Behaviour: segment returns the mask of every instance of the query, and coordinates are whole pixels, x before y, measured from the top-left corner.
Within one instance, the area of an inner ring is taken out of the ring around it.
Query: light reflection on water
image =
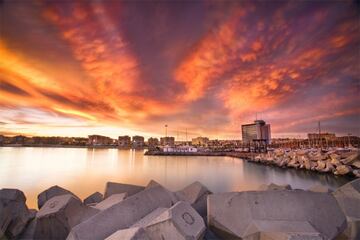
[[[254,190],[263,183],[289,184],[294,188],[306,189],[316,184],[327,186],[333,189],[346,183],[348,179],[327,174],[320,174],[292,169],[284,169],[247,162],[240,159],[225,157],[191,157],[169,156],[144,156],[143,151],[108,149],[61,148],[22,148],[0,147],[0,188],[18,188],[26,193],[28,207],[36,208],[37,193],[53,185],[58,185],[70,190],[82,198],[96,191],[103,192],[106,181],[113,181],[132,184],[146,185],[152,178],[172,190],[177,190],[195,181],[200,181],[212,191],[217,192],[248,190]]]

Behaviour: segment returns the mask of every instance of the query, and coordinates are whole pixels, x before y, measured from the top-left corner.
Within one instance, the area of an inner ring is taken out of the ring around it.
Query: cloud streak
[[[128,132],[161,135],[164,123],[171,125],[175,132],[187,129],[197,135],[240,138],[239,129],[241,123],[252,121],[257,111],[264,119],[273,124],[274,135],[284,132],[303,133],[310,130],[316,121],[327,121],[344,127],[328,128],[341,133],[352,131],[358,135],[359,101],[359,51],[354,51],[360,43],[358,16],[353,2],[301,2],[285,1],[274,3],[246,1],[238,2],[200,2],[181,5],[170,2],[151,4],[131,2],[91,2],[75,1],[69,2],[47,1],[28,3],[5,1],[0,7],[5,14],[3,37],[0,42],[0,110],[0,117],[6,119],[0,128],[14,128],[21,123],[5,114],[5,109],[17,112],[20,119],[34,115],[43,117],[42,124],[51,123],[57,134],[63,126],[63,118],[80,122],[83,127],[79,135],[90,133],[92,128],[111,127],[114,135]],[[36,123],[27,122],[27,131],[37,134],[52,132],[48,129],[44,130]],[[57,127],[53,124],[57,117],[59,122]],[[37,29],[34,35],[28,28]],[[37,111],[51,114],[41,114]]]

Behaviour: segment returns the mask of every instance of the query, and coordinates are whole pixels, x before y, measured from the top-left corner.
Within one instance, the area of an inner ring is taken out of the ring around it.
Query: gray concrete
[[[287,234],[297,233],[300,236],[308,237],[310,235],[320,236],[326,239],[333,239],[346,229],[346,219],[337,202],[331,194],[299,190],[278,190],[276,191],[254,191],[234,193],[213,194],[208,196],[208,224],[211,230],[223,237],[230,238],[259,239],[260,238],[250,238],[266,232],[271,232]]]
[[[24,229],[26,225],[30,220],[33,216],[32,212],[30,212],[25,204],[26,200],[25,196],[23,192],[16,189],[1,189],[0,192],[0,240],[4,235],[8,238],[13,238],[19,235]]]
[[[205,233],[206,228],[203,220],[201,216],[192,208],[190,204],[186,202],[180,201],[157,217],[151,223],[147,225],[146,230],[151,239],[160,239],[183,240],[187,240],[194,239],[192,240],[202,239]]]
[[[111,182],[107,182],[106,184],[104,198],[105,199],[107,198],[113,194],[122,193],[127,193],[128,196],[131,196],[145,189],[145,187],[141,186],[126,184]]]
[[[146,231],[142,228],[138,227],[132,227],[134,228],[122,229],[124,230],[119,230],[111,235],[104,240],[151,240],[148,235]]]
[[[41,209],[37,212],[36,217],[33,222],[29,229],[24,235],[33,239],[65,239],[72,227],[73,227],[89,218],[100,211],[84,205],[81,201],[70,194],[65,195],[55,196],[47,201]]]
[[[145,227],[150,223],[156,218],[160,215],[166,211],[167,211],[167,208],[158,208],[156,209],[147,215],[131,226],[132,227]]]
[[[127,193],[122,193],[118,194],[114,194],[100,202],[94,206],[93,207],[99,210],[104,210],[122,201],[127,197]]]
[[[159,183],[154,180],[150,180],[150,181],[146,186],[145,188],[147,189],[152,187],[160,185]]]
[[[168,190],[160,186],[156,186],[149,189],[147,189],[125,199],[109,208],[102,211],[86,221],[74,227],[67,238],[69,240],[75,239],[92,240],[104,239],[119,230],[128,228],[135,223],[156,209],[160,207],[168,208],[172,206],[173,202],[172,195]]]
[[[48,200],[53,197],[66,194],[70,194],[79,199],[77,196],[68,190],[65,189],[59,186],[55,185],[45,190],[38,195],[38,208],[41,209],[41,208],[45,203]]]
[[[185,201],[191,204],[192,206],[201,216],[206,217],[207,201],[207,196],[212,193],[203,185],[199,182],[197,181],[180,190],[175,193],[175,194],[178,199],[182,201]]]
[[[332,191],[328,188],[322,185],[318,184],[316,185],[315,185],[311,187],[308,189],[309,191],[318,192],[331,193]]]
[[[348,223],[348,227],[345,232],[345,235],[351,239],[360,239],[360,179],[357,179],[344,185],[333,192],[334,197],[335,197],[346,216]]]
[[[267,184],[263,184],[257,189],[261,191],[270,190],[290,190],[292,189],[290,185],[289,184],[283,185],[279,185],[272,183],[268,184],[267,186]]]
[[[100,193],[100,192],[96,192],[90,195],[86,198],[83,200],[84,204],[88,205],[92,204],[95,204],[101,202],[103,199],[103,194]]]

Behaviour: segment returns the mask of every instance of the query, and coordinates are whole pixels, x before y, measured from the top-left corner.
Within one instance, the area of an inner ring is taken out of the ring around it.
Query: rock
[[[105,199],[112,195],[112,194],[123,193],[127,192],[127,196],[131,196],[145,189],[143,186],[141,186],[126,184],[111,182],[107,182],[105,191],[104,198]]]
[[[27,224],[25,230],[21,233],[17,239],[22,240],[35,240],[35,233],[37,220],[38,219],[34,218]]]
[[[349,166],[345,165],[341,165],[337,167],[336,168],[336,172],[335,170],[334,174],[339,175],[345,175],[349,173],[352,169]]]
[[[360,161],[358,160],[353,162],[352,162],[351,166],[355,167],[356,168],[360,169]]]
[[[329,193],[333,192],[330,189],[322,185],[318,184],[316,185],[315,185],[310,188],[309,187],[309,191],[318,192]]]
[[[360,178],[360,170],[358,169],[354,170],[353,169],[353,173],[356,177]]]
[[[88,205],[91,204],[95,204],[101,202],[103,200],[103,196],[100,192],[96,192],[92,194],[83,200],[84,204]]]
[[[284,155],[285,154],[284,150],[280,149],[275,149],[274,152],[275,156],[280,157]]]
[[[346,216],[348,223],[348,227],[345,232],[349,239],[360,239],[360,183],[360,179],[356,179],[342,186],[333,192],[333,194]]]
[[[84,221],[100,211],[84,205],[79,199],[75,197],[71,194],[62,195],[56,196],[48,200],[44,205],[38,212],[35,220],[32,227],[27,234],[33,234],[33,239],[65,239],[69,233],[70,229],[83,221]]]
[[[173,194],[161,186],[156,186],[145,190],[144,190],[132,196],[128,197],[122,201],[100,212],[86,221],[81,223],[73,228],[68,237],[67,240],[76,239],[84,239],[91,240],[104,239],[118,230],[127,228],[147,215],[159,207],[168,208],[172,206],[173,202]]]
[[[300,165],[297,160],[298,159],[294,158],[286,165],[289,167],[298,168]]]
[[[290,190],[292,189],[290,185],[289,184],[283,185],[279,185],[272,183],[268,184],[270,185],[263,184],[257,189],[261,191],[272,190]]]
[[[331,164],[336,165],[334,166],[338,166],[341,165],[340,158],[340,156],[336,154],[330,154],[329,156],[331,160]]]
[[[132,227],[145,227],[152,221],[164,212],[167,211],[167,208],[158,208],[156,209],[147,215],[131,226]]]
[[[247,192],[214,194],[208,196],[208,225],[213,232],[226,239],[232,238],[247,239],[265,239],[258,236],[267,233],[276,233],[283,236],[292,233],[297,233],[297,239],[308,239],[320,236],[324,239],[333,239],[346,228],[346,220],[344,215],[333,196],[328,193],[321,193],[299,190],[280,190],[276,191],[262,191],[258,192],[252,191]]]
[[[315,169],[318,171],[322,171],[320,172],[324,171],[325,167],[326,169],[326,163],[323,161],[317,161],[317,165]]]
[[[360,161],[360,151],[353,153],[344,159],[340,161],[344,164],[349,165],[350,165],[354,162],[356,161]]]
[[[29,209],[29,213],[30,219],[31,219],[35,218],[38,211],[35,209]]]
[[[207,196],[212,193],[203,185],[200,182],[196,181],[183,189],[175,193],[175,194],[179,200],[184,201],[185,201],[191,204],[194,209],[202,216],[206,217],[207,203]]]
[[[20,234],[24,229],[26,225],[32,217],[32,213],[28,209],[25,203],[26,201],[25,195],[22,191],[15,189],[1,189],[0,192],[0,239],[2,239],[4,235],[8,238],[14,238]]]
[[[150,180],[150,181],[145,188],[146,189],[156,186],[161,185],[159,183],[154,180]]]
[[[69,191],[56,185],[49,188],[42,192],[38,195],[38,208],[41,209],[41,208],[45,203],[48,200],[53,197],[66,194],[70,194],[79,199],[76,195]]]
[[[326,164],[325,170],[324,168],[323,172],[334,172],[335,170],[334,166],[332,165],[330,161],[326,161],[325,165]]]
[[[205,224],[201,216],[192,208],[190,204],[186,202],[180,201],[152,221],[146,228],[146,230],[151,239],[175,239],[177,240],[184,239],[182,240],[193,239],[195,240],[200,239],[204,236],[205,230]]]
[[[126,192],[124,193],[116,194],[112,194],[112,195],[94,206],[93,207],[99,210],[104,210],[120,202],[126,198],[127,197],[127,193]]]
[[[146,231],[143,228],[139,227],[133,227],[135,228],[131,228],[119,230],[114,233],[105,239],[106,240],[151,240],[148,235]]]

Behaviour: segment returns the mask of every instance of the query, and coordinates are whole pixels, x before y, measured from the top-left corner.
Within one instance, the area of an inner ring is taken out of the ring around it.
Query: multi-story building
[[[142,136],[133,136],[132,139],[132,144],[133,148],[143,148],[144,146],[144,137]]]
[[[159,142],[158,138],[156,138],[150,137],[148,140],[148,146],[149,148],[153,148],[159,146]]]
[[[160,140],[160,145],[165,146],[174,146],[175,144],[175,138],[173,137],[161,137]]]
[[[113,140],[109,137],[98,135],[89,135],[88,138],[88,145],[111,145],[113,142]]]
[[[308,139],[311,141],[325,140],[329,141],[336,140],[336,136],[335,133],[308,133]]]
[[[195,137],[197,138],[193,138],[192,141],[192,145],[195,146],[207,146],[209,142],[209,138],[205,137]]]
[[[130,137],[126,135],[127,136],[119,136],[118,139],[118,146],[121,148],[130,148],[131,146],[131,139]]]
[[[251,143],[255,141],[253,140],[262,140],[266,142],[268,145],[271,141],[271,133],[270,124],[266,124],[265,121],[261,120],[257,120],[253,122],[255,123],[250,124],[246,124],[241,126],[242,128],[242,139],[243,143]]]

